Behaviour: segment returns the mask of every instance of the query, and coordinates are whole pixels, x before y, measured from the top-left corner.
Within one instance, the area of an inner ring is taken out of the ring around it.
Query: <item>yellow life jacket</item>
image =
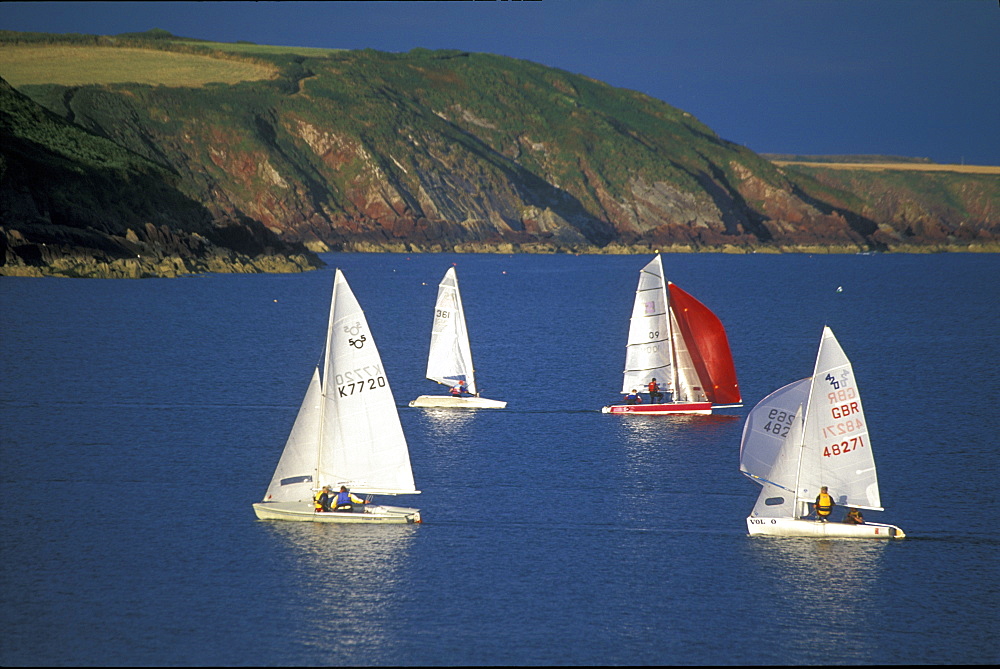
[[[314,495],[314,507],[317,511],[322,510],[323,506],[320,499],[324,492],[325,491],[321,490]]]
[[[817,513],[821,515],[829,515],[831,512],[834,505],[833,497],[826,493],[820,493],[817,499],[816,508]]]

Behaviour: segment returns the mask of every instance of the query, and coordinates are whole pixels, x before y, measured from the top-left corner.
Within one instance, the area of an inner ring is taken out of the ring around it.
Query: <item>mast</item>
[[[326,335],[323,368],[323,373],[321,377],[321,404],[325,404],[328,397],[329,371],[332,364],[335,309],[339,283],[342,277],[341,271],[338,267],[335,271],[335,276],[328,318],[328,326]],[[322,455],[324,450],[321,446],[317,449],[316,458],[316,468],[314,476],[314,485],[316,489],[321,489],[320,473],[322,469]],[[324,437],[326,412],[323,410],[319,424],[318,442],[322,446]]]
[[[808,514],[804,513],[808,506],[803,506],[800,511],[800,501],[804,504],[808,501],[800,499],[800,480],[802,461],[802,455],[805,445],[805,420],[808,413],[808,398],[805,407],[800,407],[801,411],[801,421],[802,427],[798,434],[796,474],[794,490],[793,511],[793,518],[801,518]],[[812,384],[810,383],[810,389]]]
[[[457,272],[452,267],[450,271],[454,280],[455,302],[459,318],[459,325],[457,333],[458,340],[459,354],[464,363],[468,362],[468,369],[465,370],[467,388],[470,393],[477,394],[477,390],[475,378],[475,372],[471,352],[471,344],[469,339],[467,323],[464,312],[464,307],[460,292],[457,276]]]
[[[667,284],[664,274],[661,255],[657,253],[657,261],[659,268],[660,287],[663,297],[666,315],[667,333],[667,339],[670,345],[671,365],[671,385],[672,401],[676,402],[680,400],[679,395],[678,371],[677,348],[674,341],[673,320]]]

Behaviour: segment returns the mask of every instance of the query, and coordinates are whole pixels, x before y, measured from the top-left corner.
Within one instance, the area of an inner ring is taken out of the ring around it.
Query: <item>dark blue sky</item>
[[[415,47],[456,49],[502,54],[584,74],[616,86],[639,90],[693,114],[725,138],[763,153],[836,154],[884,154],[930,158],[940,163],[1000,164],[1000,9],[994,0],[545,0],[526,2],[0,2],[0,29],[25,31],[113,34],[160,28],[181,36],[224,41],[247,40],[263,44],[407,51]]]

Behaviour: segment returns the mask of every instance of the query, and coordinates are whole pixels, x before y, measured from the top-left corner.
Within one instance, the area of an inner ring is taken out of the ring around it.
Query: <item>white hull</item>
[[[806,519],[747,517],[747,526],[750,535],[797,537],[849,538],[900,539],[905,537],[905,533],[897,526],[874,523],[868,523],[853,525],[840,522],[823,522]]]
[[[374,523],[378,524],[397,523],[421,523],[419,509],[379,505],[364,505],[362,511],[346,512],[316,512],[312,503],[294,502],[287,503],[279,502],[262,502],[253,504],[257,517],[262,520],[278,520],[308,522],[341,523]]]
[[[409,407],[430,408],[453,408],[466,409],[505,408],[507,403],[504,401],[493,400],[474,396],[462,397],[427,395],[422,395],[409,403]]]

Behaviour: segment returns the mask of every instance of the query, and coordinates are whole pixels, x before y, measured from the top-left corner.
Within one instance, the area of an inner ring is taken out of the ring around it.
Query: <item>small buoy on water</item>
[[[838,286],[836,292],[840,293],[844,291],[843,290],[841,286]]]

